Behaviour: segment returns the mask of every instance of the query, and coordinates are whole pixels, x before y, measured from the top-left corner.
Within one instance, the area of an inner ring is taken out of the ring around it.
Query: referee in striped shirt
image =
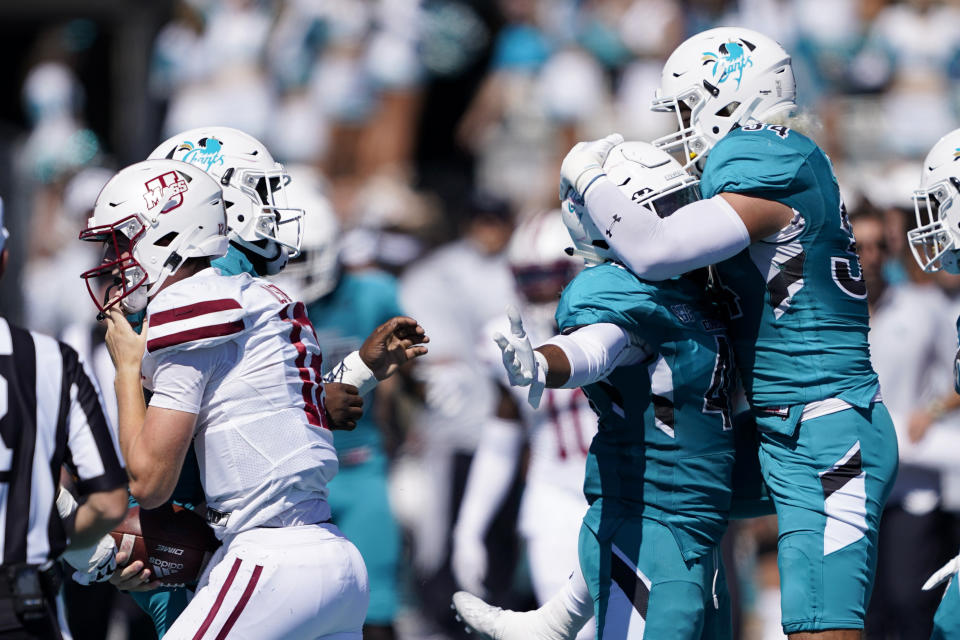
[[[93,546],[124,517],[127,507],[126,474],[118,456],[115,440],[104,416],[99,390],[72,348],[49,337],[13,327],[0,316],[0,554],[0,640],[28,638],[61,638],[54,599],[59,588],[58,557],[66,550],[81,550]],[[72,475],[83,504],[68,510],[61,505],[73,502],[65,495],[57,496],[62,465]],[[0,200],[0,278],[6,266],[8,257],[2,206]]]

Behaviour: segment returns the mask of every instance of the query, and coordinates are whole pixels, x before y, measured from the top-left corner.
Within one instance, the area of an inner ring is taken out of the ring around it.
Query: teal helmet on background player
[[[653,141],[656,146],[671,152],[683,152],[684,166],[702,170],[702,162],[715,144],[731,130],[752,120],[767,122],[773,117],[787,115],[796,109],[796,90],[790,55],[774,40],[758,32],[738,27],[719,27],[702,32],[686,40],[670,55],[663,68],[660,85],[651,106],[652,111],[676,113],[680,130]]]
[[[913,198],[917,227],[908,232],[908,240],[915,259],[924,271],[934,272],[942,269],[952,274],[960,274],[960,128],[946,135],[935,144],[925,158],[919,188],[914,191]]]
[[[607,156],[603,168],[609,179],[641,209],[635,214],[654,214],[662,218],[669,216],[680,207],[700,199],[699,179],[687,172],[683,166],[667,152],[645,142],[632,141],[622,143],[614,147]],[[575,246],[568,253],[582,257],[588,265],[618,260],[606,242],[606,232],[597,228],[585,210],[583,202],[573,196],[569,196],[562,202],[561,215]]]
[[[244,253],[261,275],[273,275],[282,270],[288,259],[299,254],[302,237],[303,209],[289,206],[286,189],[291,178],[282,165],[275,160],[264,145],[248,134],[230,127],[212,126],[192,129],[173,136],[162,143],[149,155],[150,159],[165,158],[179,160],[199,167],[216,179],[223,189],[231,243]]]

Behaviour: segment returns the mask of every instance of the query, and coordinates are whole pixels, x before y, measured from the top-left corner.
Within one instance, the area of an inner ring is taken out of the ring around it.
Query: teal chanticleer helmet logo
[[[186,152],[180,160],[203,168],[207,171],[216,166],[221,166],[224,164],[222,152],[222,142],[216,138],[212,137],[205,137],[198,140],[196,147],[191,141],[184,141],[177,147],[177,152]]]
[[[703,65],[713,64],[711,72],[718,84],[724,83],[731,77],[735,79],[739,90],[745,68],[753,66],[752,56],[747,51],[747,46],[751,51],[753,47],[741,42],[731,40],[720,45],[717,53],[710,51],[704,52],[701,61]]]

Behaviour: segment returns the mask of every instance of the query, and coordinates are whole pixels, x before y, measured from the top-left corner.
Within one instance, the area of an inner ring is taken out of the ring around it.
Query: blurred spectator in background
[[[510,323],[505,313],[491,320],[480,333],[477,348],[486,373],[495,383],[495,409],[481,429],[479,445],[471,463],[464,496],[453,532],[452,570],[460,588],[482,597],[486,595],[487,566],[498,556],[498,549],[488,550],[484,540],[491,521],[506,498],[526,444],[529,448],[529,461],[524,478],[524,487],[517,528],[525,543],[530,578],[539,605],[562,590],[578,560],[577,547],[581,522],[588,506],[582,490],[588,448],[597,430],[597,418],[581,389],[546,389],[538,410],[527,403],[527,387],[511,387],[502,363],[502,354],[492,338],[495,332],[509,336]],[[582,260],[566,256],[563,249],[573,245],[558,210],[545,210],[530,216],[515,229],[508,248],[508,259],[518,289],[524,326],[533,343],[539,344],[558,333],[555,315],[560,292],[582,266]],[[594,638],[595,625],[588,623],[576,637],[580,640]]]
[[[276,278],[295,299],[304,301],[324,355],[323,373],[360,347],[369,334],[392,317],[404,315],[398,305],[396,280],[390,274],[370,269],[357,273],[345,272],[339,261],[340,230],[338,222],[321,189],[322,184],[315,170],[296,165],[290,168],[289,200],[304,208],[306,218],[301,255],[289,263],[283,273]],[[391,640],[397,637],[393,626],[397,614],[400,547],[400,531],[389,504],[387,485],[388,460],[384,445],[384,425],[377,397],[381,399],[393,388],[393,382],[385,381],[363,397],[363,416],[352,431],[335,431],[334,439],[339,465],[338,479],[330,484],[331,519],[355,544],[363,557],[369,580],[370,599],[363,631],[364,640]]]
[[[886,137],[892,150],[902,155],[923,155],[943,133],[952,129],[956,120],[956,108],[951,93],[948,73],[960,52],[960,9],[954,3],[941,0],[903,0],[888,3],[876,16],[869,30],[865,47],[858,62],[860,85],[870,88],[885,88],[882,103]]]
[[[269,5],[253,0],[224,0],[209,2],[181,0],[175,20],[166,26],[158,37],[155,47],[152,85],[158,96],[168,99],[167,115],[163,125],[162,137],[169,137],[177,132],[212,124],[237,128],[259,139],[265,138],[274,117],[272,88],[263,66],[264,51],[272,22]]]
[[[96,248],[77,241],[80,229],[84,228],[98,194],[114,172],[102,167],[92,166],[81,170],[68,179],[46,216],[38,216],[32,219],[33,245],[32,258],[21,275],[27,323],[37,330],[66,339],[65,332],[70,328],[75,338],[67,341],[85,355],[89,355],[89,338],[80,342],[79,334],[88,333],[95,323],[94,313],[81,313],[88,310],[85,288],[65,275],[80,273],[97,260]]]
[[[400,301],[407,313],[417,318],[431,336],[431,358],[417,367],[415,375],[423,382],[425,406],[416,429],[420,441],[419,459],[431,493],[423,497],[414,535],[414,570],[428,581],[422,596],[427,615],[443,628],[456,629],[448,608],[455,585],[449,569],[450,533],[462,495],[469,465],[481,431],[495,409],[496,389],[474,349],[485,323],[504,314],[506,306],[516,302],[513,281],[504,252],[513,227],[513,213],[507,201],[489,194],[475,193],[466,204],[462,239],[446,244],[413,265],[401,276]],[[516,558],[509,540],[513,537],[514,519],[508,517],[493,528],[508,532],[491,543],[498,551],[495,559],[504,566],[491,567],[491,584],[499,581],[498,588],[490,587],[496,596],[508,591]],[[516,498],[512,506],[515,518]]]
[[[926,640],[930,636],[933,616],[940,598],[937,592],[921,592],[921,586],[932,573],[954,554],[956,518],[941,505],[939,468],[908,454],[911,444],[920,441],[934,421],[960,432],[960,415],[946,409],[957,404],[952,382],[952,358],[956,341],[955,318],[949,314],[948,299],[908,256],[905,262],[910,278],[896,285],[889,282],[884,267],[890,256],[885,234],[886,218],[881,212],[865,208],[851,218],[870,306],[870,343],[872,360],[879,376],[885,402],[891,412],[903,450],[899,473],[881,519],[878,555],[878,570],[867,622],[867,637],[881,639]],[[896,210],[892,215],[908,215],[905,211]]]

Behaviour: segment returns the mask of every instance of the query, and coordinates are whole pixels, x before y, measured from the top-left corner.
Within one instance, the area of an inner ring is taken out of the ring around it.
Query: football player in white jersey
[[[223,191],[214,179],[197,167],[173,160],[156,160],[135,164],[117,174],[102,191],[81,240],[105,243],[102,265],[83,274],[88,283],[104,275],[114,280],[104,301],[92,296],[107,320],[107,344],[115,364],[121,449],[127,462],[131,494],[147,509],[169,500],[191,441],[196,448],[209,519],[223,544],[208,565],[192,601],[167,634],[168,638],[239,637],[360,639],[368,598],[365,567],[358,552],[329,520],[326,484],[338,469],[325,411],[320,350],[302,303],[293,301],[274,285],[246,273],[227,277],[210,267],[210,259],[225,255],[228,244]],[[371,370],[378,380],[391,374],[401,362],[426,352],[422,329],[409,319],[395,319]],[[136,335],[123,315],[147,309],[145,331]],[[141,370],[145,386],[154,392],[148,407],[143,401]]]
[[[495,333],[510,334],[509,320],[499,317],[485,326],[479,355],[500,389],[497,413],[487,421],[470,468],[465,494],[453,534],[452,570],[462,589],[482,595],[487,561],[484,540],[488,528],[507,493],[526,438],[530,445],[530,459],[517,527],[524,538],[535,595],[541,604],[562,588],[569,576],[569,568],[577,562],[577,543],[580,525],[587,506],[582,487],[587,451],[597,429],[597,419],[581,389],[546,389],[537,410],[528,405],[526,388],[510,386],[499,350],[491,338]],[[557,210],[532,215],[514,231],[508,249],[508,258],[522,301],[520,310],[532,341],[541,342],[558,333],[554,316],[560,291],[575,274],[581,261],[564,254],[571,240]],[[593,625],[587,625],[578,638],[593,638]]]

